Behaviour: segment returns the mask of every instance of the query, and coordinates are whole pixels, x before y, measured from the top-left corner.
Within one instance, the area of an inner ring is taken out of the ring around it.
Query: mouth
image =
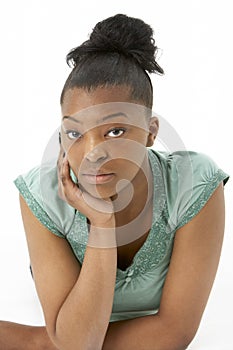
[[[83,173],[82,176],[85,182],[89,183],[90,184],[102,184],[112,181],[115,176],[115,174],[113,173],[98,173],[94,174],[90,173]]]

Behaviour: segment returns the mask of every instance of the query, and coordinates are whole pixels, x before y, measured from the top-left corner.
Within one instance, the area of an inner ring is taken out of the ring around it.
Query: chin
[[[84,191],[89,193],[92,197],[102,199],[116,198],[117,196],[116,190],[116,186],[112,186],[100,185],[95,185],[85,184],[79,183],[79,187]]]

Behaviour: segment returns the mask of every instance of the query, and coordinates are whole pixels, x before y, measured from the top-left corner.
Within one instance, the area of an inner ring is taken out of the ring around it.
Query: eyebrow
[[[125,113],[121,112],[119,112],[105,116],[100,120],[102,121],[106,121],[104,120],[112,119],[119,116],[122,116],[128,119],[128,117]],[[78,120],[71,116],[64,116],[62,120],[68,119],[80,124],[82,124],[82,122]]]

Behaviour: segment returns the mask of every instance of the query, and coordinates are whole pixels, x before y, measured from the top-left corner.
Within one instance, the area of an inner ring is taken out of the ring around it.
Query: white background
[[[59,125],[60,112],[59,99],[63,84],[70,71],[64,60],[69,50],[83,42],[97,22],[116,13],[122,13],[143,19],[153,27],[157,44],[162,49],[159,63],[165,70],[165,76],[152,76],[155,96],[153,109],[170,123],[174,127],[188,149],[203,152],[210,156],[229,174],[233,175],[232,148],[233,144],[232,119],[233,62],[231,0],[161,0],[132,2],[128,0],[112,2],[108,1],[49,1],[9,0],[1,3],[0,13],[1,53],[1,131],[0,136],[2,160],[0,176],[1,192],[1,225],[0,266],[1,285],[0,302],[0,319],[36,325],[43,324],[43,318],[29,271],[29,260],[18,202],[18,193],[12,182],[20,174],[39,164],[45,147],[52,134]],[[227,211],[225,236],[220,265],[212,292],[197,335],[189,349],[196,350],[233,350],[232,332],[233,296],[232,257],[232,231],[233,221],[231,213],[233,205],[232,194],[233,185],[231,179],[225,189]]]

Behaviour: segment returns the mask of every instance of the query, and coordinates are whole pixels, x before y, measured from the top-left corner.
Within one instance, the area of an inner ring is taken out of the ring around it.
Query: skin
[[[11,339],[11,346],[6,340],[12,330],[16,330],[16,325],[8,325],[8,333],[5,327],[0,327],[0,340],[9,345],[3,349],[12,349],[17,340],[21,340],[16,348],[27,350],[29,337],[33,334],[39,345],[38,349],[88,349],[118,350],[122,349],[165,350],[181,350],[187,348],[196,333],[210,293],[217,269],[221,250],[224,228],[224,202],[223,187],[221,183],[201,211],[189,222],[178,230],[175,235],[173,252],[161,299],[160,310],[156,315],[109,323],[109,318],[111,314],[119,249],[115,241],[117,228],[121,225],[118,212],[114,210],[114,199],[122,194],[117,193],[114,181],[112,185],[96,186],[97,190],[81,181],[80,188],[71,181],[70,174],[71,165],[78,176],[82,161],[77,155],[78,141],[74,146],[66,150],[67,156],[62,160],[63,149],[59,159],[59,181],[60,195],[69,203],[87,216],[90,223],[90,239],[81,268],[70,247],[66,241],[50,233],[34,216],[22,198],[20,198],[22,214],[37,291],[45,315],[46,328],[22,328]],[[79,91],[71,91],[65,96],[63,113],[74,113],[88,106],[122,99],[125,102],[132,102],[126,92],[121,89],[112,88],[111,90],[98,89],[90,94]],[[140,169],[129,163],[130,171],[128,175],[131,182],[143,181],[143,191],[147,193],[151,179],[147,159],[141,156],[144,173],[149,181],[146,181]],[[137,143],[146,146],[152,145],[158,128],[157,121],[144,133],[133,130]],[[136,216],[132,204],[136,199],[140,199],[141,210],[147,199],[134,185],[134,197],[123,213],[122,221],[126,223],[127,213],[130,221]],[[105,125],[93,130],[88,141],[97,136],[97,145],[102,146]],[[130,243],[124,257],[130,259],[135,250],[141,245]],[[80,145],[82,156],[90,155],[92,141],[87,148]],[[111,160],[105,164],[108,170],[117,169],[115,162]],[[107,214],[99,209],[104,205],[111,209]],[[101,248],[107,237],[109,248]],[[89,201],[85,198],[93,199],[96,205],[88,205]],[[78,94],[83,93],[82,98],[78,102]],[[68,106],[72,106],[72,110],[67,110]],[[33,349],[37,349],[35,344]]]

